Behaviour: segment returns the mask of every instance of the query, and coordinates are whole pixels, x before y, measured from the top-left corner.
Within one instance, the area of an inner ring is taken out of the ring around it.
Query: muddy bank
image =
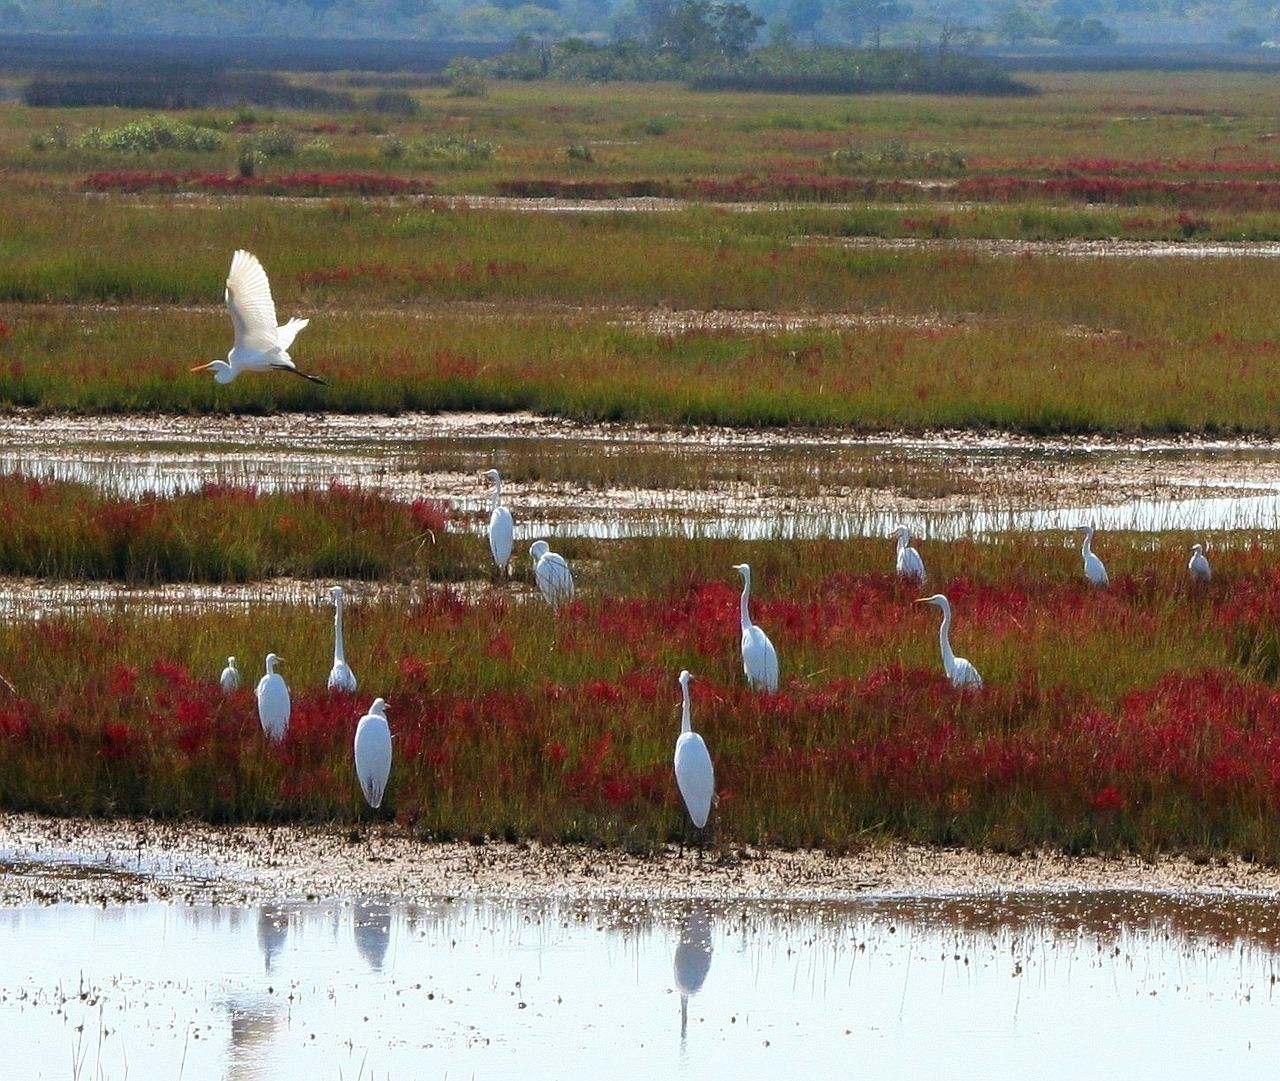
[[[851,855],[731,848],[709,850],[705,857],[672,847],[647,858],[587,847],[416,842],[392,826],[360,831],[295,827],[217,827],[144,821],[100,821],[0,815],[0,906],[53,903],[117,904],[160,900],[200,903],[251,903],[266,900],[343,900],[369,896],[409,902],[441,897],[593,899],[836,900],[870,896],[951,895],[1080,889],[1270,892],[1280,891],[1280,871],[1234,860],[1199,863],[1180,857],[1156,859],[1077,857],[1043,854],[1021,857],[894,844],[876,845]]]

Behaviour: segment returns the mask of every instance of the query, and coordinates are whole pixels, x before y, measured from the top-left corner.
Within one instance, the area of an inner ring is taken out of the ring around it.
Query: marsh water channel
[[[520,536],[572,534],[606,536],[669,533],[751,537],[882,535],[900,519],[931,540],[1009,530],[1062,530],[1088,518],[1109,529],[1206,531],[1274,528],[1280,521],[1280,443],[1183,440],[1034,439],[996,434],[944,433],[926,436],[656,428],[619,424],[583,425],[528,415],[418,414],[395,416],[287,415],[264,417],[9,417],[0,424],[0,470],[90,483],[129,496],[197,490],[208,482],[268,489],[324,486],[336,481],[408,498],[434,498],[451,504],[460,527],[480,524],[489,498],[479,472],[493,465],[505,475],[504,500],[513,508]]]
[[[245,907],[150,904],[104,908],[61,905],[0,910],[0,1046],[6,1047],[6,1076],[26,1078],[338,1078],[993,1077],[1236,1076],[1273,1064],[1280,1053],[1280,922],[1273,902],[1247,896],[1069,892],[939,897],[872,897],[843,903],[453,900],[409,904],[380,901],[279,903]]]

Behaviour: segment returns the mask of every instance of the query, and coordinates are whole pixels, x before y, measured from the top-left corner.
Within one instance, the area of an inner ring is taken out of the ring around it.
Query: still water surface
[[[420,904],[282,904],[243,908],[167,905],[21,908],[0,913],[0,1044],[5,1050],[4,1076],[20,1078],[707,1078],[842,1077],[910,1078],[1244,1076],[1280,1058],[1280,909],[1270,900],[1119,892],[867,900],[835,904],[449,901]]]

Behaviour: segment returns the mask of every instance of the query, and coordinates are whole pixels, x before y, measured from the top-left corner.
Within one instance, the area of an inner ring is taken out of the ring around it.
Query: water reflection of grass
[[[1280,702],[1272,685],[1279,668],[1280,563],[1273,548],[1260,545],[1216,552],[1214,583],[1202,592],[1189,588],[1181,546],[1156,552],[1120,537],[1108,537],[1104,548],[1114,586],[1101,592],[1084,585],[1074,550],[1025,538],[929,548],[931,586],[947,589],[957,608],[954,641],[984,672],[986,690],[958,695],[939,674],[935,619],[881,570],[892,557],[888,542],[735,543],[667,538],[581,545],[582,596],[558,616],[502,587],[470,600],[449,591],[429,593],[421,603],[355,601],[347,621],[347,652],[362,682],[358,701],[324,691],[331,646],[326,612],[271,604],[246,613],[69,617],[0,627],[0,672],[14,686],[0,709],[0,788],[7,806],[64,812],[193,815],[210,819],[355,819],[361,804],[350,774],[350,739],[367,694],[391,701],[397,742],[389,809],[404,823],[426,834],[588,839],[643,847],[681,832],[669,758],[678,720],[674,675],[683,666],[699,673],[694,714],[715,756],[721,800],[715,816],[721,840],[842,847],[880,836],[1014,848],[1228,850],[1270,859],[1280,857]],[[296,703],[290,736],[278,750],[263,744],[249,691],[226,700],[213,682],[225,656],[233,651],[253,678],[268,648],[284,656]],[[758,696],[744,690],[737,650],[737,594],[727,565],[744,556],[757,568],[756,618],[780,647],[784,681],[779,695]]]

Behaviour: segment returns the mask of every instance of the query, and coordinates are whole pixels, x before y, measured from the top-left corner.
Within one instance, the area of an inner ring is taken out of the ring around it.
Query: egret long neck
[[[342,604],[342,599],[338,597],[335,601],[335,615],[334,619],[335,633],[334,658],[336,663],[345,663]]]
[[[897,536],[897,552],[900,554],[907,546],[909,539],[909,535],[904,531],[900,531]]]
[[[500,505],[501,489],[501,480],[500,477],[494,480],[495,486],[491,506],[491,512],[497,511]]]
[[[1094,529],[1088,529],[1085,533],[1082,548],[1082,554],[1086,560],[1092,553],[1091,548],[1091,544],[1094,533]]]
[[[687,733],[692,732],[691,719],[691,704],[688,683],[682,684],[682,693],[683,697],[682,706],[682,733]]]
[[[751,576],[749,571],[744,574],[744,585],[740,599],[740,614],[741,626],[744,630],[750,628],[752,624],[749,613],[749,601],[751,586]]]
[[[944,668],[949,676],[955,666],[955,657],[949,639],[949,631],[952,617],[949,609],[944,609],[939,633],[940,647]]]

